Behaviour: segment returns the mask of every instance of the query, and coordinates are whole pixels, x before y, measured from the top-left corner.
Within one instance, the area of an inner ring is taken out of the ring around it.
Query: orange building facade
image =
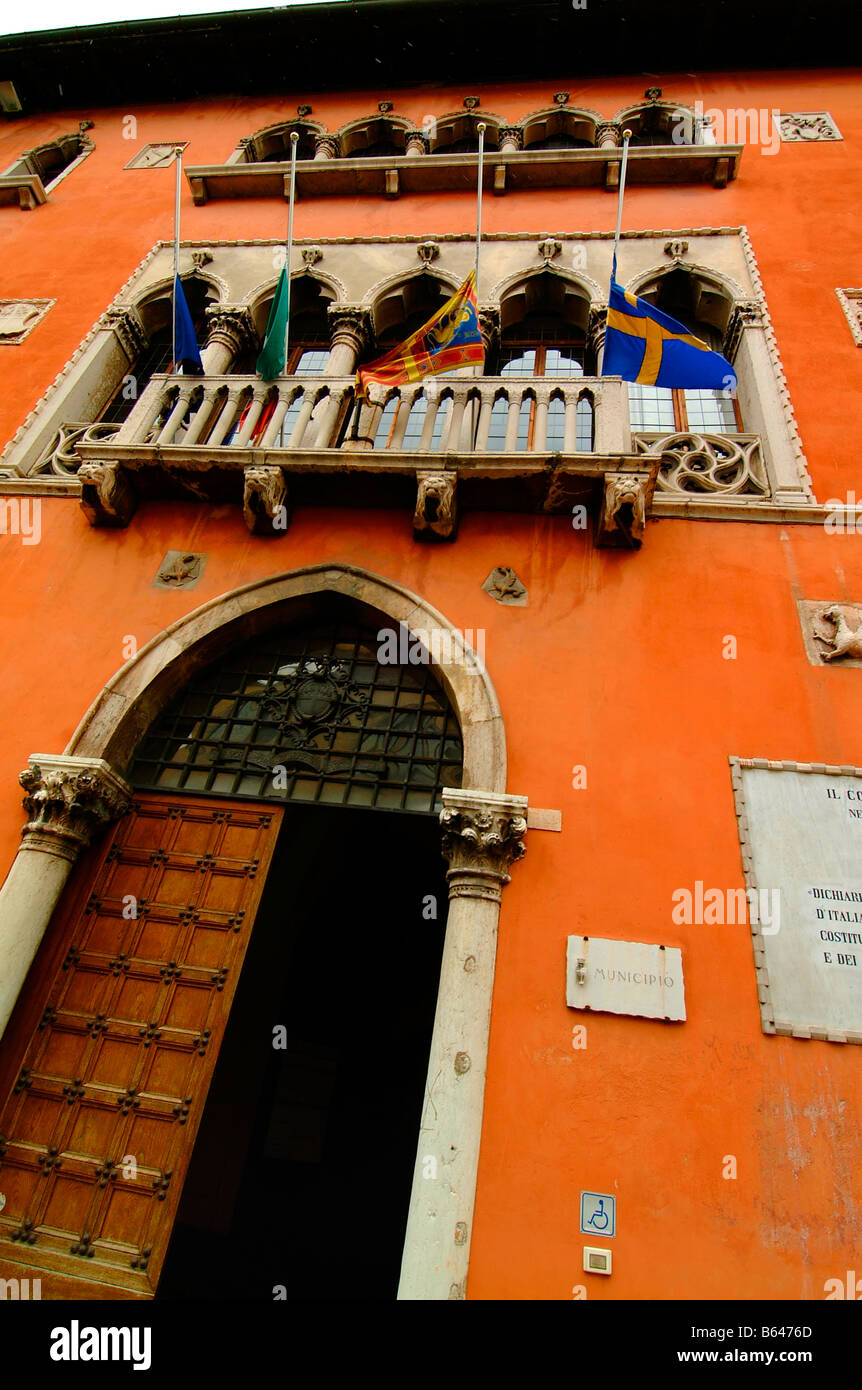
[[[855,524],[862,298],[855,219],[862,124],[854,72],[661,74],[650,93],[638,75],[356,90],[17,114],[0,131],[3,314],[0,483],[4,569],[0,844],[6,1033],[0,1046],[0,1275],[41,1280],[42,1298],[153,1298],[181,1223],[192,1269],[233,1231],[268,1083],[246,1080],[270,1061],[287,1024],[294,1091],[280,1072],[264,1143],[269,1203],[278,1162],[313,1168],[329,1067],[340,1154],[306,1200],[331,1205],[320,1264],[339,1272],[374,1229],[375,1183],[393,1194],[378,1296],[423,1300],[825,1300],[861,1265],[860,1204],[862,965],[840,965],[846,1022],[792,1018],[771,1032],[762,936],[721,910],[683,921],[684,892],[734,894],[754,882],[738,797],[746,759],[809,769],[845,788],[860,765],[862,554]],[[618,279],[710,339],[737,367],[738,398],[643,392],[599,375],[623,130],[633,130]],[[418,632],[431,661],[397,659],[413,704],[455,721],[385,766],[315,762],[307,748],[347,689],[337,659],[297,655],[296,639],[359,630],[349,680],[364,689],[368,634]],[[189,690],[286,639],[293,655],[268,688],[306,761],[279,753],[288,788],[250,776],[254,732],[234,733],[233,771],[188,775]],[[474,264],[478,120],[487,125],[479,292],[487,369],[373,398],[357,420],[349,393],[355,367],[393,346],[448,296]],[[295,1038],[276,992],[236,1040],[234,1082],[214,1068],[255,919],[276,932],[275,876],[296,880],[303,861],[316,876],[291,902],[307,936],[308,988],[337,992],[328,1053],[307,1019]],[[565,976],[568,938],[679,950],[686,1017],[579,1007]],[[253,372],[284,245],[288,135],[301,134],[293,255],[293,370],[268,387]],[[180,269],[204,354],[204,378],[173,376],[168,336],[175,169],[159,146],[185,142]],[[404,1134],[374,1151],[391,1072],[413,1033],[422,1065],[405,1076]],[[205,1111],[226,1176],[188,1178]],[[274,1256],[248,1297],[297,1296]],[[582,1193],[606,1201],[589,1234],[582,1225]],[[611,1274],[585,1268],[585,1247],[612,1252]],[[195,884],[154,886],[159,859]],[[209,880],[231,861],[243,893]],[[350,971],[368,1008],[338,985]],[[37,149],[43,171],[12,166]],[[249,1148],[229,1156],[234,1124]]]

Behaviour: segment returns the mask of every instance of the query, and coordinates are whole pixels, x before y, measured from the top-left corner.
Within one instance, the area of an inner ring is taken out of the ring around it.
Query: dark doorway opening
[[[424,1093],[448,904],[437,817],[335,808],[288,806],[238,986],[184,1188],[157,1297],[166,1299],[293,1300],[393,1300],[397,1287]]]

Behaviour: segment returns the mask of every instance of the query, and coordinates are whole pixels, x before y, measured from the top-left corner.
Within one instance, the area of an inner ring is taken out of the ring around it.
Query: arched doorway
[[[429,628],[448,636],[434,667],[397,678],[421,713],[429,689],[456,711],[464,747],[464,776],[480,786],[505,777],[501,720],[487,674],[467,661],[464,640],[439,614],[396,586],[344,566],[325,566],[255,584],[203,607],[151,644],[108,685],[72,740],[65,762],[93,766],[96,748],[121,769],[150,762],[149,791],[136,791],[134,810],[80,870],[36,958],[0,1052],[0,1099],[6,1106],[3,1180],[14,1196],[0,1219],[0,1267],[15,1263],[55,1272],[57,1288],[103,1288],[86,1296],[153,1296],[206,1091],[182,1079],[212,1073],[245,948],[243,920],[253,921],[268,868],[275,860],[285,800],[250,785],[245,689],[212,690],[207,708],[184,712],[176,703],[220,664],[230,666],[240,638],[261,650],[286,623],[297,630],[321,619],[321,596],[360,626],[383,617],[429,642]],[[525,799],[505,797],[494,789],[457,792],[447,811],[450,910],[422,1120],[420,1155],[436,1151],[447,1170],[438,1189],[414,1177],[401,1286],[403,1297],[462,1297],[441,1290],[462,1287],[469,1244],[469,1219],[475,1183],[499,892],[525,827]],[[350,672],[333,670],[346,657],[332,648],[326,653],[306,651],[301,662],[323,660],[320,668],[270,661],[267,690],[255,689],[256,723],[271,725],[265,772],[309,783],[307,757],[318,757],[317,784],[330,798],[305,797],[322,816],[356,815],[332,788],[358,789],[362,815],[382,823],[381,808],[432,828],[449,731],[369,720],[366,701],[354,747],[307,745],[286,705],[300,697],[306,727],[320,732],[320,694],[299,687],[323,674],[347,696]],[[382,751],[402,762],[399,807],[392,805],[397,778],[380,775],[381,738],[391,733],[401,742]],[[150,938],[146,956],[134,955],[116,933],[138,931],[142,917]],[[167,892],[142,891],[141,880],[155,868],[176,879]],[[160,1159],[125,1173],[138,1152],[151,1158],[166,1131],[174,1131]],[[86,916],[104,936],[98,951],[78,941]],[[142,1151],[117,1133],[115,1121],[125,1119],[145,1136]],[[134,1050],[140,1069],[122,1088],[117,1077]],[[9,879],[18,882],[34,871],[23,850]],[[215,743],[231,757],[201,760],[196,754]],[[65,1019],[65,983],[73,980],[79,990]],[[123,1016],[111,1012],[112,990],[124,992]],[[211,702],[215,696],[235,699],[231,717]],[[369,661],[353,641],[353,675]],[[174,1014],[153,1007],[169,994],[178,1002]],[[188,933],[200,926],[200,945],[189,954]],[[399,1001],[412,1003],[422,991],[400,989]],[[140,735],[172,744],[158,753]],[[202,1011],[206,994],[217,1001],[211,1018]],[[96,1225],[107,1214],[116,1226],[111,1234]],[[349,776],[334,765],[343,756],[352,760]],[[52,1071],[40,1069],[50,1043]],[[100,873],[118,891],[102,892]],[[213,725],[232,726],[217,739]],[[437,1219],[448,1206],[454,1219]],[[175,720],[168,734],[159,721]]]

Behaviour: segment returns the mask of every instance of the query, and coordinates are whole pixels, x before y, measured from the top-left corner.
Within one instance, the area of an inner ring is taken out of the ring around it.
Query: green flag
[[[289,284],[285,267],[280,275],[268,320],[264,343],[256,363],[256,370],[265,382],[272,382],[285,371],[285,349],[286,333],[289,309]]]

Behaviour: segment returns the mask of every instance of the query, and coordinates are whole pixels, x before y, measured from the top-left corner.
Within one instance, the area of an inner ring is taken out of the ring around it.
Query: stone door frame
[[[314,608],[315,597],[329,592],[349,598],[375,623],[381,616],[413,633],[439,633],[442,640],[431,645],[430,660],[461,727],[464,757],[462,789],[444,789],[442,850],[449,863],[450,905],[398,1297],[417,1301],[465,1298],[481,1131],[499,907],[510,864],[524,853],[527,797],[506,795],[506,743],[502,717],[491,679],[460,633],[443,615],[401,585],[348,564],[326,563],[259,580],[207,602],[160,633],[108,681],[80,723],[62,756],[34,754],[21,778],[28,817],[19,851],[0,894],[0,948],[10,948],[12,966],[0,996],[0,1030],[4,1027],[76,857],[100,828],[123,812],[131,795],[118,770],[126,768],[144,731],[194,674],[230,647]]]

